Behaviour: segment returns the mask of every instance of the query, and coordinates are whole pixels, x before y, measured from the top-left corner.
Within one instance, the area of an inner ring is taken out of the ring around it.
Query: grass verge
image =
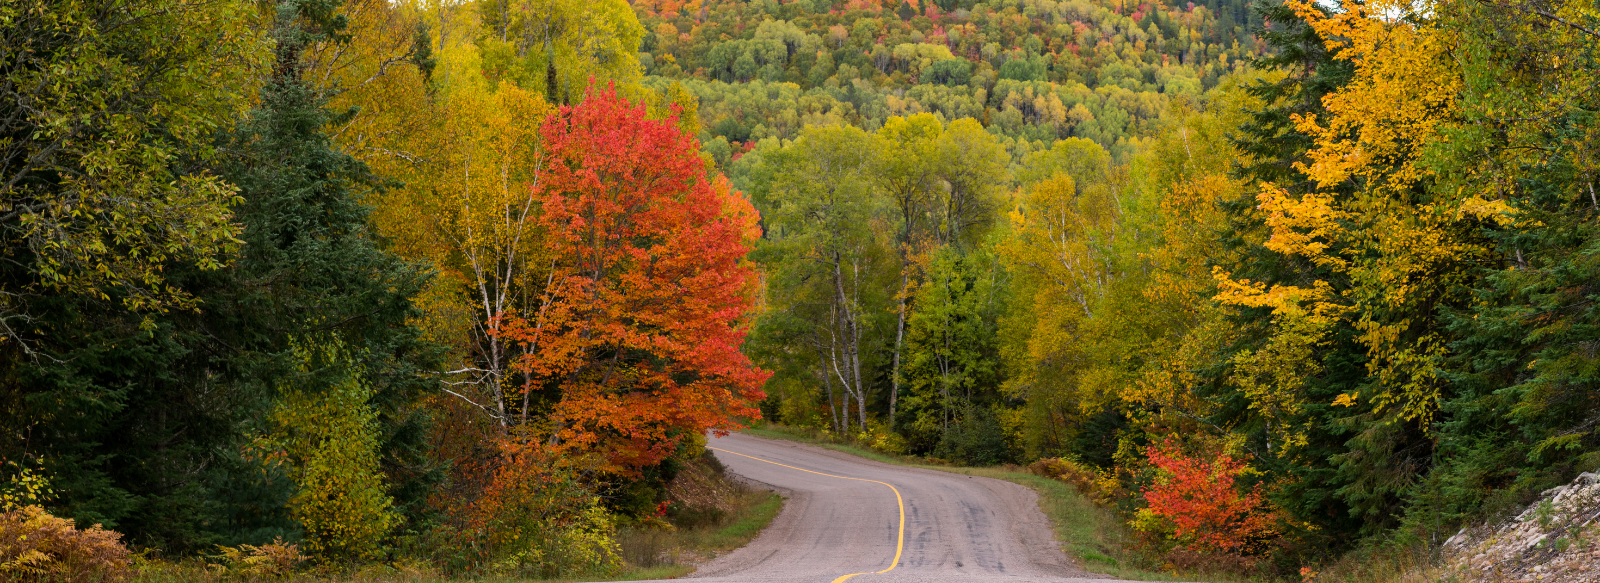
[[[1196,575],[1157,571],[1141,568],[1140,559],[1131,549],[1132,537],[1124,523],[1108,509],[1097,506],[1067,484],[1005,466],[986,468],[962,467],[931,464],[920,458],[887,454],[850,444],[833,441],[820,432],[767,424],[762,427],[745,429],[742,433],[757,437],[798,441],[885,463],[1005,480],[1028,487],[1038,493],[1041,511],[1049,518],[1064,551],[1085,570],[1120,578],[1160,581],[1196,580]]]
[[[668,504],[664,523],[658,520],[621,529],[617,538],[626,567],[619,579],[630,580],[674,578],[692,573],[698,565],[746,544],[761,532],[782,509],[783,497],[769,491],[752,489],[743,482],[732,479],[718,460],[708,452],[685,466],[667,487]]]

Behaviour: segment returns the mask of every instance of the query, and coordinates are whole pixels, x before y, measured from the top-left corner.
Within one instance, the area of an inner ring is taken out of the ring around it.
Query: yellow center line
[[[889,567],[872,573],[877,574],[886,573],[893,570],[898,564],[902,555],[904,543],[905,515],[903,499],[899,491],[892,485],[882,481],[834,475],[796,467],[714,447],[707,446],[710,449],[743,457],[754,460],[796,470],[829,477],[875,483],[889,487],[895,494],[899,511],[899,528],[895,556]],[[869,573],[852,573],[835,578],[831,583],[841,583],[853,577]]]

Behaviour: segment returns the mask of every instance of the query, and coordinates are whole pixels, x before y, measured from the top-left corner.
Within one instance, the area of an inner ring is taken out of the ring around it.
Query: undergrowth
[[[694,572],[696,566],[747,543],[760,533],[781,510],[784,498],[772,492],[752,489],[726,475],[716,458],[706,455],[687,464],[668,488],[668,501],[661,505],[658,516],[620,527],[615,537],[624,563],[620,572],[586,578],[544,579],[549,581],[638,580],[677,578]],[[448,582],[507,583],[530,580],[525,576],[491,575],[466,578],[446,576],[424,563],[401,562],[369,565],[353,571],[325,568],[294,569],[298,556],[292,545],[275,544],[258,547],[224,548],[213,556],[170,561],[139,559],[128,583],[233,583],[267,581],[278,583],[444,583]]]
[[[711,479],[705,479],[705,466],[691,466],[680,479],[685,478],[692,484],[698,481],[703,493],[707,485],[726,490],[712,493],[720,499],[717,504],[683,505],[669,504],[664,510],[667,527],[655,524],[644,524],[623,528],[618,536],[627,569],[621,580],[671,578],[692,573],[697,565],[744,545],[754,538],[766,527],[782,508],[783,498],[771,491],[754,490],[723,475],[718,463]]]

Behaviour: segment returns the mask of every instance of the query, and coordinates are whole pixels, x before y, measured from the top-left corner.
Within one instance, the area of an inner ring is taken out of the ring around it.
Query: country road
[[[1046,517],[1039,511],[1033,490],[1004,481],[885,464],[800,443],[734,434],[707,444],[732,473],[771,487],[788,497],[785,507],[768,528],[748,545],[701,566],[691,579],[722,582],[827,583],[849,580],[853,583],[969,582],[1059,582],[1088,581],[1105,578],[1076,569],[1061,551]]]

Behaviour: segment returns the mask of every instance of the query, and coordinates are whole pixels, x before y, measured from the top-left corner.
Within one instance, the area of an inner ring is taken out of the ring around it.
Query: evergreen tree
[[[907,0],[902,0],[895,12],[901,20],[908,20],[917,15],[917,10],[910,6]]]
[[[381,466],[402,513],[416,520],[437,470],[425,460],[422,444],[425,421],[416,404],[430,390],[436,352],[408,322],[418,314],[410,301],[427,281],[427,271],[385,252],[367,230],[359,190],[381,186],[362,164],[334,148],[324,129],[342,118],[324,107],[328,97],[305,81],[301,50],[313,41],[342,39],[336,1],[291,1],[278,5],[274,67],[256,108],[221,140],[220,175],[239,189],[234,215],[243,245],[224,268],[211,271],[173,261],[163,265],[167,284],[196,299],[196,309],[145,315],[124,311],[120,291],[105,298],[65,295],[39,297],[32,304],[39,321],[35,359],[12,352],[0,367],[0,426],[8,437],[0,442],[0,456],[41,458],[59,494],[50,511],[124,532],[130,542],[176,554],[199,552],[216,544],[265,543],[277,536],[294,539],[300,529],[287,510],[295,485],[284,469],[266,462],[264,452],[250,445],[273,430],[270,416],[285,385],[308,391],[346,387],[354,369],[369,387],[367,404],[375,411]],[[349,357],[307,364],[293,346],[336,341],[348,348]]]
[[[1335,60],[1328,53],[1321,36],[1282,1],[1258,0],[1253,9],[1268,25],[1257,28],[1253,32],[1270,47],[1268,53],[1253,60],[1253,66],[1261,70],[1283,70],[1287,76],[1276,82],[1258,81],[1248,86],[1247,91],[1265,104],[1262,110],[1251,113],[1241,129],[1243,133],[1235,139],[1235,145],[1251,157],[1239,168],[1241,176],[1263,182],[1271,182],[1295,192],[1304,192],[1308,185],[1305,175],[1294,168],[1294,164],[1306,161],[1305,155],[1313,144],[1314,137],[1295,129],[1292,116],[1314,114],[1323,111],[1322,98],[1349,81],[1354,67],[1349,61]],[[1329,9],[1319,4],[1317,8],[1325,11]]]
[[[1600,418],[1600,364],[1594,339],[1600,336],[1600,229],[1600,199],[1592,182],[1597,168],[1589,151],[1600,103],[1591,90],[1597,70],[1596,39],[1578,29],[1547,26],[1541,18],[1512,6],[1454,4],[1440,20],[1458,34],[1465,93],[1462,124],[1436,147],[1438,166],[1448,178],[1440,187],[1492,193],[1517,209],[1519,220],[1505,224],[1484,223],[1484,234],[1495,243],[1499,260],[1485,264],[1472,305],[1446,312],[1452,336],[1453,395],[1441,404],[1439,464],[1414,495],[1408,519],[1419,526],[1447,534],[1463,522],[1501,509],[1503,505],[1561,483],[1600,464],[1600,437],[1593,429]]]
[[[427,376],[436,354],[409,322],[416,314],[412,301],[430,276],[423,266],[409,263],[386,251],[367,230],[368,209],[359,199],[359,190],[383,186],[362,163],[336,148],[325,131],[356,112],[332,112],[326,106],[330,94],[308,82],[303,51],[316,42],[348,42],[339,0],[287,0],[277,5],[273,70],[256,108],[229,139],[236,156],[224,174],[240,188],[243,201],[236,214],[244,227],[244,248],[233,273],[243,284],[227,297],[212,298],[213,308],[245,325],[232,327],[225,342],[240,347],[242,382],[309,388],[341,386],[357,366],[363,381],[371,386],[369,405],[378,410],[383,466],[403,510],[415,519],[422,510],[427,483],[438,473],[426,463],[422,446],[424,418],[414,405],[433,386]],[[343,344],[352,357],[305,365],[293,349],[296,343]]]
[[[1319,34],[1283,2],[1261,0],[1253,8],[1268,25],[1254,31],[1271,49],[1254,63],[1258,69],[1283,71],[1287,74],[1277,82],[1257,81],[1245,89],[1263,103],[1262,109],[1249,112],[1232,143],[1247,156],[1235,170],[1239,177],[1258,183],[1273,183],[1299,195],[1312,190],[1311,180],[1294,165],[1304,163],[1315,139],[1295,127],[1293,116],[1323,113],[1322,98],[1345,84],[1353,74],[1350,62],[1332,59]],[[1376,519],[1369,523],[1353,513],[1352,505],[1342,494],[1351,479],[1330,463],[1334,456],[1346,453],[1349,427],[1337,424],[1338,412],[1325,404],[1366,381],[1364,349],[1356,343],[1356,331],[1341,325],[1320,357],[1322,372],[1304,389],[1313,403],[1303,412],[1311,430],[1303,459],[1318,460],[1312,463],[1294,463],[1268,455],[1258,456],[1274,470],[1294,477],[1288,486],[1279,491],[1278,502],[1303,521],[1320,526],[1320,531],[1299,534],[1313,538],[1340,537],[1372,524],[1390,524]],[[1267,284],[1310,285],[1312,281],[1336,279],[1324,269],[1268,250],[1260,244],[1268,232],[1256,198],[1259,188],[1245,189],[1239,199],[1221,202],[1230,219],[1229,230],[1220,234],[1236,253],[1236,260],[1222,267],[1236,276]],[[1213,421],[1247,428],[1261,440],[1263,455],[1266,427],[1237,388],[1224,381],[1230,372],[1224,360],[1208,373],[1216,380],[1205,389],[1216,394],[1223,406]],[[1239,329],[1262,330],[1273,321],[1270,308],[1239,309],[1228,316]],[[1246,334],[1234,352],[1258,348],[1265,334]]]

